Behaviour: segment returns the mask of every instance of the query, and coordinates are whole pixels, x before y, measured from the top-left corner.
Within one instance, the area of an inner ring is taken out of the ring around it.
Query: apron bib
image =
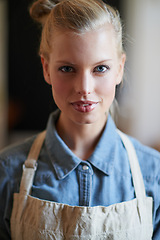
[[[60,240],[64,239],[69,240],[151,240],[153,231],[152,220],[152,197],[146,197],[144,184],[137,157],[133,146],[127,136],[118,130],[118,132],[121,137],[128,154],[132,175],[136,198],[130,201],[114,204],[107,207],[100,206],[92,207],[87,207],[71,206],[64,204],[43,200],[33,197],[30,195],[37,163],[38,156],[45,137],[45,131],[40,134],[39,135],[33,144],[27,159],[24,165],[22,178],[20,188],[20,192],[14,194],[14,199],[11,220],[11,236],[13,240]]]

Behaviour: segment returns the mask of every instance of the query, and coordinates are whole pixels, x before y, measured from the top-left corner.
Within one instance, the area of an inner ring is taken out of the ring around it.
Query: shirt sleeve
[[[155,193],[156,198],[154,200],[154,207],[155,209],[154,208],[153,223],[154,227],[153,238],[151,239],[155,240],[159,240],[160,238],[160,179],[158,179],[156,190],[156,195]],[[160,177],[160,174],[159,175]]]
[[[160,238],[160,205],[159,208],[158,208],[156,213],[157,217],[156,215],[155,227],[153,236],[153,240],[159,240]]]
[[[12,193],[11,186],[11,182],[9,178],[9,174],[8,173],[7,168],[4,163],[4,162],[0,160],[0,239],[7,240],[11,239],[10,228],[10,217],[12,205],[11,198],[11,191]]]

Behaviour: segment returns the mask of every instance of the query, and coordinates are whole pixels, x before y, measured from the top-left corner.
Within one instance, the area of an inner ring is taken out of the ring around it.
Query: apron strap
[[[145,188],[142,175],[139,164],[136,153],[135,149],[133,145],[127,136],[119,130],[117,129],[118,134],[119,134],[126,149],[128,154],[131,170],[132,175],[133,183],[135,190],[136,198],[138,199],[142,199],[146,198],[146,195]]]
[[[29,195],[31,191],[32,186],[35,173],[35,172],[37,168],[37,163],[38,157],[40,153],[41,148],[45,138],[46,132],[47,131],[44,131],[40,133],[34,141],[31,147],[30,151],[26,160],[23,166],[23,172],[20,187],[20,193],[22,193],[26,195]]]

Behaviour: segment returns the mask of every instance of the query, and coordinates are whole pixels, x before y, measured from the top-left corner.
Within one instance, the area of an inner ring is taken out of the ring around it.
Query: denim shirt
[[[41,199],[77,206],[95,206],[99,205],[106,206],[124,201],[128,201],[135,198],[135,194],[130,167],[126,150],[116,130],[116,127],[110,115],[103,133],[93,153],[86,161],[80,159],[71,151],[59,136],[55,128],[55,123],[59,116],[60,111],[58,110],[51,114],[47,126],[46,138],[42,147],[38,161],[38,167],[34,179],[31,195]],[[35,136],[16,146],[11,146],[2,151],[0,155],[0,239],[10,239],[10,219],[13,201],[13,193],[18,192],[22,174],[22,169]],[[144,146],[136,140],[130,137],[136,151],[143,177],[147,196],[152,196],[154,205],[153,210],[153,223],[154,231],[153,240],[160,240],[160,154],[156,151],[148,147]]]

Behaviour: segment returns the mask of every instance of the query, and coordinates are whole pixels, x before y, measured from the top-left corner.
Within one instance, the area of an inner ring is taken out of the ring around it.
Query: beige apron
[[[32,147],[24,166],[20,189],[20,193],[14,193],[14,201],[11,219],[11,235],[13,240],[59,240],[63,239],[76,240],[100,240],[104,239],[111,240],[148,240],[152,239],[152,234],[153,230],[152,223],[152,198],[146,197],[144,184],[140,169],[134,148],[128,138],[123,133],[119,132],[128,153],[136,196],[136,198],[130,201],[118,203],[107,207],[100,206],[92,207],[85,207],[71,206],[64,204],[42,200],[31,196],[30,194],[36,169],[36,161],[45,137],[45,131],[39,135],[32,146]]]

